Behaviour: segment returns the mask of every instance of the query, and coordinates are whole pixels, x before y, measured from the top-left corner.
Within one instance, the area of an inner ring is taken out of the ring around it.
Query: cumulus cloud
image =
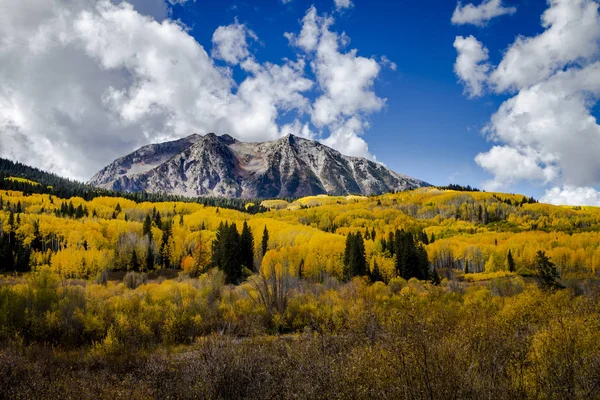
[[[472,4],[462,5],[460,1],[454,11],[451,21],[454,25],[472,24],[478,26],[484,26],[493,18],[504,15],[513,15],[516,11],[516,7],[504,7],[502,4],[502,0],[483,0],[481,4],[477,6]]]
[[[475,55],[462,60],[465,67],[459,68],[460,58],[469,52],[457,45],[465,40],[460,37],[456,38],[458,57],[455,71],[470,96],[482,95],[487,88],[499,94],[512,94],[493,115],[483,132],[495,145],[488,151],[477,155],[476,162],[493,175],[493,179],[485,184],[488,188],[501,189],[520,181],[529,181],[572,189],[561,191],[563,197],[578,191],[572,188],[585,188],[600,185],[600,128],[591,111],[600,98],[600,23],[599,4],[593,0],[552,0],[542,17],[543,32],[534,37],[519,37],[508,48],[499,64],[495,68],[487,64],[487,50],[473,38],[470,49]]]
[[[343,9],[350,8],[354,5],[353,4],[351,0],[334,0],[334,3],[337,10],[341,10]]]
[[[223,60],[232,65],[237,64],[250,55],[248,48],[248,37],[257,41],[257,36],[244,25],[237,22],[237,19],[234,24],[218,27],[215,31],[212,37],[213,48],[212,53],[212,58]]]
[[[495,179],[484,183],[484,189],[494,191],[511,184],[519,180],[525,180],[549,182],[556,178],[558,173],[555,166],[544,163],[543,157],[532,148],[518,149],[507,146],[495,146],[488,152],[477,155],[476,162],[482,167],[494,175]],[[510,168],[506,167],[510,164]]]
[[[532,37],[518,37],[514,43],[509,47],[500,63],[491,75],[490,81],[497,92],[522,89],[543,81],[552,75],[568,66],[577,65],[584,65],[597,59],[600,45],[600,17],[598,13],[598,3],[593,0],[551,0],[549,8],[542,14],[542,26],[547,29],[539,35]]]
[[[544,196],[539,200],[542,202],[556,205],[593,206],[600,206],[600,192],[591,187],[580,187],[566,186],[561,188],[557,186],[546,191]]]
[[[167,19],[159,23],[153,17],[140,14],[128,3],[115,4],[107,1],[58,0],[52,1],[12,0],[0,17],[0,131],[2,137],[0,154],[72,177],[85,179],[115,158],[144,144],[188,135],[194,132],[216,132],[229,133],[243,140],[268,140],[283,135],[277,123],[280,114],[298,109],[300,114],[309,112],[309,103],[300,92],[310,89],[314,84],[303,76],[303,66],[286,60],[282,65],[246,65],[247,78],[238,85],[232,80],[229,69],[217,67],[204,48],[191,37],[182,26]]]
[[[374,60],[357,56],[356,49],[344,53],[340,49],[348,37],[329,31],[333,20],[319,16],[314,7],[308,10],[298,35],[288,35],[301,53],[296,60],[285,59],[278,64],[258,62],[248,50],[248,39],[258,39],[246,26],[238,22],[217,28],[213,40],[212,55],[188,33],[187,28],[165,16],[156,2],[142,14],[139,0],[133,4],[118,0],[4,0],[5,10],[0,15],[0,156],[14,159],[78,179],[85,179],[114,159],[147,143],[179,138],[194,133],[228,133],[241,140],[272,140],[289,133],[322,140],[348,154],[371,156],[363,139],[359,136],[368,126],[367,115],[383,107],[384,101],[375,95],[372,86],[380,67]],[[238,68],[244,77],[235,82],[231,68]],[[227,68],[215,64],[213,56],[228,62]],[[315,76],[314,80],[305,75],[309,65]],[[321,99],[313,104],[309,98]]]
[[[488,78],[488,73],[490,69],[490,65],[487,61],[489,57],[487,49],[476,39],[472,36],[466,37],[459,36],[455,38],[454,46],[458,54],[454,67],[454,71],[463,84],[465,88],[464,92],[470,97],[475,97],[483,95],[484,91],[484,85]]]
[[[347,154],[375,159],[368,150],[368,145],[360,136],[368,127],[367,116],[382,109],[386,101],[375,94],[373,87],[381,69],[381,65],[376,59],[359,56],[356,49],[342,51],[350,40],[345,34],[338,34],[330,29],[334,23],[334,19],[327,16],[319,16],[315,7],[310,7],[302,21],[303,26],[299,36],[287,35],[291,43],[305,51],[311,61],[310,65],[315,75],[321,93],[312,105],[311,120],[317,128],[328,128],[330,134],[323,142]],[[383,66],[387,63],[382,61]]]

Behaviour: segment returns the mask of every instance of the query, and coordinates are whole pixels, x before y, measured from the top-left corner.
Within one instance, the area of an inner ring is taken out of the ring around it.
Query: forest
[[[0,378],[0,393],[9,398],[384,398],[402,399],[467,398],[598,398],[600,391],[600,209],[592,207],[563,207],[547,205],[521,195],[483,192],[469,187],[426,188],[377,196],[315,196],[298,199],[259,200],[225,204],[161,198],[75,191],[66,197],[60,183],[4,173],[0,195]]]

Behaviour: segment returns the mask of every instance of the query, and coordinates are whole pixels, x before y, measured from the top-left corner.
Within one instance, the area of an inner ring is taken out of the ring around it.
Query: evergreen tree
[[[84,214],[83,208],[81,204],[80,203],[76,209],[75,216],[78,220],[79,219],[83,218]]]
[[[414,238],[412,233],[397,230],[394,236],[394,252],[396,256],[396,274],[407,280],[413,278],[424,280],[429,278],[429,263],[427,253],[423,244],[415,242]]]
[[[170,268],[170,257],[171,255],[169,243],[169,239],[172,234],[172,226],[170,221],[165,221],[163,228],[162,237],[160,250],[160,254],[162,262],[161,263],[163,267],[167,269]]]
[[[429,243],[428,237],[426,233],[423,231],[421,231],[420,236],[420,240],[423,244],[428,245]]]
[[[354,234],[350,233],[347,237],[346,242],[346,246],[344,256],[344,263],[346,270],[346,278],[351,278],[355,276],[362,276],[367,275],[367,268],[364,245],[364,240],[361,233]]]
[[[507,266],[509,271],[511,272],[515,272],[515,262],[512,255],[511,251],[509,248],[507,255]]]
[[[9,235],[0,235],[0,270],[5,271],[10,271],[14,270],[14,258],[13,254],[12,247],[9,241]]]
[[[242,265],[251,270],[255,269],[254,268],[254,255],[253,251],[254,247],[254,240],[251,229],[249,227],[246,221],[244,221],[242,232],[240,239],[240,245],[241,261]]]
[[[231,225],[221,223],[216,233],[216,237],[213,243],[213,255],[212,264],[224,271],[226,278],[226,282],[232,284],[237,284],[241,281],[242,275],[242,270],[240,246],[240,237],[235,223]]]
[[[267,231],[267,226],[265,225],[262,238],[261,247],[262,255],[263,257],[266,253],[268,248],[269,234],[268,229]]]
[[[370,232],[367,227],[366,229],[365,227],[364,239],[366,240],[370,240]]]
[[[154,221],[155,225],[160,229],[162,229],[162,225],[161,216],[160,212],[159,212],[155,210]]]
[[[441,279],[437,271],[438,270],[434,268],[431,273],[431,277],[430,280],[433,285],[440,285],[441,281]]]
[[[371,240],[374,241],[375,241],[376,237],[376,232],[374,227],[373,226],[371,233]]]
[[[154,268],[154,252],[152,242],[150,239],[146,256],[146,263],[145,267],[147,271],[152,271]]]
[[[538,251],[536,255],[535,262],[537,273],[538,282],[540,287],[545,290],[551,290],[564,287],[558,282],[560,277],[557,269],[554,263],[550,261],[549,257],[547,257],[544,251]]]
[[[130,265],[131,263],[131,269],[135,272],[139,272],[140,268],[140,264],[138,259],[136,250],[134,249],[132,253],[131,260]]]
[[[148,236],[151,242],[152,240],[152,221],[150,217],[150,215],[147,215],[144,221],[143,228],[143,236],[149,235]]]
[[[469,266],[469,262],[470,261],[466,260],[465,261],[464,273],[466,274],[470,273]]]
[[[372,270],[370,273],[370,278],[371,282],[382,282],[384,281],[383,276],[382,276],[377,263],[378,262],[374,261]]]

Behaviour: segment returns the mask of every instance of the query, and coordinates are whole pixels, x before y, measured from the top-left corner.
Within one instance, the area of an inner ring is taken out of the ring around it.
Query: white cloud
[[[331,134],[326,138],[322,142],[326,145],[337,149],[346,155],[362,157],[366,157],[375,160],[376,158],[370,154],[366,141],[359,136],[364,130],[368,128],[368,123],[358,117],[352,117],[344,121],[337,123],[331,126]]]
[[[350,8],[354,5],[353,4],[351,0],[334,0],[335,6],[337,10],[341,10],[343,9]]]
[[[236,19],[234,24],[218,27],[215,31],[212,37],[213,48],[212,53],[212,58],[223,60],[232,65],[237,64],[249,56],[247,37],[257,40],[257,36],[243,24],[239,24]]]
[[[487,63],[487,50],[473,38],[468,48],[470,53],[464,49],[464,38],[458,38],[455,44],[459,54],[454,71],[465,86],[465,93],[470,96],[482,95],[488,87],[499,93],[517,93],[502,104],[483,131],[490,140],[496,143],[489,151],[477,155],[476,162],[494,176],[486,185],[489,188],[501,189],[520,181],[533,181],[554,186],[589,187],[600,184],[600,128],[591,111],[600,98],[600,14],[598,13],[599,4],[594,0],[552,0],[541,18],[545,31],[534,37],[518,37],[495,69]],[[463,44],[463,50],[456,43]]]
[[[247,78],[236,87],[229,70],[216,67],[206,51],[177,23],[168,20],[158,23],[151,17],[139,14],[127,3],[116,5],[106,1],[57,0],[53,1],[13,0],[0,16],[0,131],[2,137],[0,155],[12,158],[68,176],[85,179],[115,158],[144,144],[188,135],[194,132],[213,132],[229,133],[243,140],[269,140],[282,135],[277,122],[280,113],[293,110],[310,111],[309,103],[300,92],[310,89],[314,84],[303,76],[303,65],[287,61],[280,65],[257,65],[247,68]]]
[[[556,168],[552,165],[547,165],[543,163],[541,155],[537,154],[534,149],[517,149],[507,146],[494,146],[489,152],[478,154],[475,161],[483,168],[494,175],[495,179],[484,183],[484,189],[493,191],[509,185],[519,180],[541,181],[545,183],[549,182],[556,178],[557,174]]]
[[[392,70],[392,71],[396,71],[397,69],[397,64],[394,62],[390,60],[389,60],[385,55],[380,57],[380,64]]]
[[[534,37],[518,37],[514,43],[509,47],[499,65],[491,75],[490,82],[497,92],[522,89],[543,81],[552,75],[568,66],[577,65],[584,65],[596,59],[600,52],[600,16],[598,12],[599,4],[593,0],[552,0],[549,7],[542,16],[542,26],[547,29],[542,33]]]
[[[316,8],[312,6],[305,15],[302,20],[302,26],[300,34],[298,36],[288,32],[283,35],[289,40],[290,44],[294,45],[308,52],[315,50],[320,36],[320,29],[317,23],[318,16]]]
[[[490,66],[487,62],[488,58],[488,50],[476,39],[472,36],[466,37],[459,36],[455,38],[454,46],[457,51],[458,55],[454,66],[454,70],[456,74],[465,87],[464,93],[471,97],[475,97],[483,95],[484,91],[484,85],[488,77]]]
[[[308,10],[299,36],[290,35],[291,42],[306,52],[293,61],[285,59],[277,64],[257,62],[247,49],[247,42],[252,33],[239,23],[217,28],[215,56],[238,66],[245,77],[235,83],[230,67],[218,67],[201,44],[189,35],[186,27],[165,17],[156,3],[143,14],[127,2],[102,0],[3,0],[6,6],[0,16],[0,156],[11,158],[70,177],[85,179],[114,159],[145,144],[206,132],[228,133],[241,140],[271,140],[289,133],[311,138],[324,137],[323,128],[328,129],[327,143],[346,153],[371,157],[366,143],[360,136],[368,126],[367,115],[380,109],[386,101],[374,95],[373,84],[381,67],[375,59],[360,57],[355,49],[344,53],[340,49],[348,37],[329,31],[333,20],[319,16],[313,7]],[[315,82],[305,76],[308,61],[315,75]],[[306,95],[310,92],[319,99],[313,104]]]
[[[557,186],[546,191],[544,196],[539,200],[542,202],[557,205],[565,205],[582,206],[586,205],[591,206],[600,206],[600,192],[591,187],[580,187],[566,186],[561,188]]]
[[[454,25],[471,24],[478,26],[484,26],[493,18],[504,15],[513,15],[516,11],[516,7],[504,7],[502,4],[502,0],[483,0],[481,4],[477,6],[470,4],[463,6],[460,1],[454,11],[451,21]]]
[[[494,141],[504,143],[514,149],[534,148],[539,157],[539,162],[552,164],[561,172],[555,176],[566,183],[579,186],[600,184],[600,127],[595,119],[590,113],[590,109],[600,96],[600,61],[581,69],[573,67],[567,71],[558,73],[544,82],[527,89],[523,89],[514,97],[506,101],[493,116],[487,130],[489,137]],[[505,169],[512,171],[512,164],[506,160]]]
[[[311,61],[311,67],[316,77],[321,94],[313,103],[311,119],[317,128],[328,127],[330,135],[323,142],[339,149],[347,154],[375,158],[369,153],[367,143],[359,137],[368,126],[367,116],[382,109],[386,99],[379,98],[372,88],[382,66],[374,59],[360,56],[355,48],[346,52],[340,51],[349,41],[348,35],[335,33],[330,29],[334,22],[333,18],[318,15],[315,8],[311,6],[302,21],[303,26],[299,37],[290,36],[290,42],[306,52]]]

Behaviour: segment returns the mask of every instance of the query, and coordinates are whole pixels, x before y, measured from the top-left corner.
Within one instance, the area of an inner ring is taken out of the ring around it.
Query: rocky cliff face
[[[411,189],[429,185],[424,182],[392,171],[381,165],[363,158],[346,156],[318,142],[289,135],[274,141],[251,143],[237,141],[228,135],[219,136],[211,133],[204,136],[195,134],[180,140],[145,146],[130,154],[115,161],[94,175],[89,183],[104,188],[125,191],[146,191],[188,196],[208,196],[253,198],[298,197],[320,194],[340,195],[353,194],[373,195],[393,191]]]

